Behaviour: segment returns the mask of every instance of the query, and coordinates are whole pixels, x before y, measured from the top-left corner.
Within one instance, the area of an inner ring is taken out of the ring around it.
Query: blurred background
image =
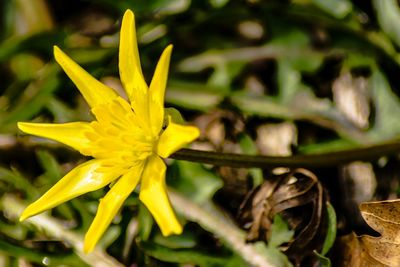
[[[129,8],[135,13],[141,60],[145,78],[150,81],[158,58],[169,43],[174,45],[165,106],[177,108],[188,122],[201,128],[201,136],[191,148],[223,152],[285,156],[303,154],[330,153],[346,149],[356,150],[363,145],[377,146],[397,141],[400,136],[400,105],[399,98],[400,78],[400,10],[398,1],[324,0],[263,1],[193,0],[114,1],[110,0],[0,0],[0,266],[96,266],[109,260],[108,266],[121,264],[128,266],[242,266],[243,260],[224,243],[196,223],[186,222],[184,235],[167,238],[163,238],[148,212],[139,202],[136,194],[132,195],[102,240],[97,256],[89,260],[73,249],[72,243],[81,240],[94,215],[102,190],[85,195],[53,209],[39,224],[19,223],[17,217],[22,207],[36,199],[72,168],[86,159],[77,152],[55,142],[21,134],[16,127],[17,121],[54,122],[88,121],[92,119],[89,109],[79,92],[53,60],[53,46],[57,45],[94,76],[123,94],[118,74],[118,51],[120,22],[124,11]],[[324,191],[311,197],[329,199],[336,211],[338,235],[371,232],[359,215],[358,204],[363,201],[397,198],[399,192],[399,157],[382,155],[378,160],[368,162],[360,161],[325,168],[311,167]],[[275,175],[285,172],[281,169],[248,169],[221,167],[169,160],[168,177],[169,185],[199,205],[214,204],[240,227],[245,227],[237,216],[245,212],[239,208],[250,191]],[[290,219],[295,215],[283,213],[289,225],[296,229],[294,238],[307,223]],[[325,239],[323,235],[313,237],[309,250],[320,248]],[[292,263],[307,265],[302,255],[286,253]],[[40,223],[55,223],[54,228],[40,227]],[[301,220],[315,220],[310,214]],[[295,205],[302,206],[304,199]]]

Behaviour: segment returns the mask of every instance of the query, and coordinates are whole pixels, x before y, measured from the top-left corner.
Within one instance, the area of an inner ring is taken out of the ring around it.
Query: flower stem
[[[307,168],[318,167],[330,167],[358,160],[365,161],[375,160],[381,157],[395,154],[400,152],[400,143],[399,139],[394,141],[375,145],[365,146],[360,148],[344,150],[327,153],[313,154],[297,155],[285,157],[264,156],[256,155],[248,155],[228,153],[223,153],[208,151],[204,151],[189,149],[182,149],[169,156],[175,159],[210,164],[217,166],[226,166],[242,168],[250,168],[254,167],[259,168],[284,167],[303,167]]]

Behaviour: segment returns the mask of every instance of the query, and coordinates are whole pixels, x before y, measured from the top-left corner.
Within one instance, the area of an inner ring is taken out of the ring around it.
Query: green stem
[[[391,142],[361,147],[361,148],[345,150],[327,153],[315,154],[297,155],[286,157],[280,157],[253,155],[249,155],[226,153],[221,153],[209,151],[202,151],[190,149],[182,149],[169,156],[175,159],[210,164],[216,166],[226,166],[242,168],[250,168],[254,167],[259,168],[284,167],[303,167],[307,168],[314,167],[330,167],[355,161],[369,161],[378,159],[383,156],[392,155],[400,152],[400,140],[396,140]]]

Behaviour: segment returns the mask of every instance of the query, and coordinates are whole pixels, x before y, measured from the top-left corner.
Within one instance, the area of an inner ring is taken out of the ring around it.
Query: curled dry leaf
[[[313,250],[319,251],[321,247],[326,230],[326,206],[325,195],[322,186],[315,175],[309,171],[304,169],[296,169],[287,173],[277,176],[268,178],[262,185],[250,192],[241,205],[238,216],[243,228],[248,229],[247,240],[250,242],[262,240],[263,241],[268,241],[271,234],[271,226],[275,215],[280,214],[295,232],[294,239],[281,248],[295,264],[297,266],[304,264],[311,266],[309,261],[313,259]]]
[[[338,244],[339,255],[340,261],[337,265],[344,266],[352,266],[357,267],[372,266],[376,267],[385,266],[400,266],[400,200],[392,200],[362,203],[360,206],[361,213],[366,222],[382,236],[376,237],[365,235],[358,237],[353,234],[343,237]]]

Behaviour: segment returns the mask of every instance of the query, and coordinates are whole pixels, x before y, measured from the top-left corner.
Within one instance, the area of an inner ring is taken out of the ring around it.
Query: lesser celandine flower
[[[199,130],[195,127],[176,124],[164,112],[164,96],[172,47],[171,45],[164,50],[156,67],[154,75],[149,87],[143,77],[139,58],[133,12],[128,9],[124,15],[120,35],[119,66],[121,81],[129,99],[129,103],[118,95],[114,90],[99,82],[73,61],[57,47],[54,48],[55,59],[78,88],[89,105],[96,120],[89,122],[74,122],[62,124],[18,123],[18,128],[27,133],[56,140],[73,148],[86,155],[94,158],[76,167],[66,175],[39,199],[27,207],[22,214],[20,220],[25,219],[85,193],[96,190],[112,183],[112,187],[100,202],[97,213],[85,237],[84,251],[88,252],[92,250],[126,199],[141,180],[139,197],[152,214],[164,235],[177,234],[182,233],[182,227],[176,218],[168,199],[165,182],[165,164],[162,159],[168,156],[199,136]]]

